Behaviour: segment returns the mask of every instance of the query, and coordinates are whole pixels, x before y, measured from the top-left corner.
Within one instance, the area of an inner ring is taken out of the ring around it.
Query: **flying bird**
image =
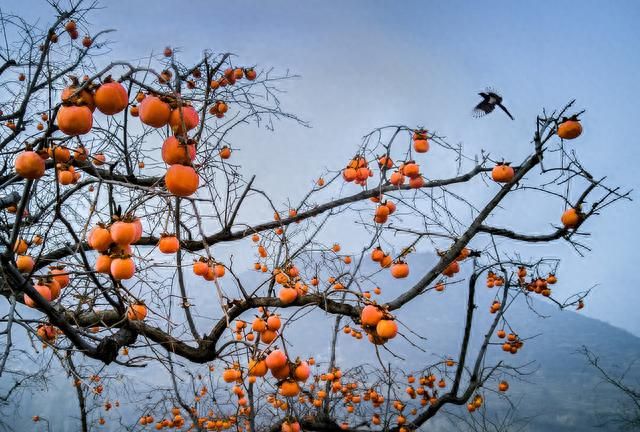
[[[478,118],[490,113],[494,110],[496,106],[500,107],[513,121],[514,118],[502,103],[503,99],[498,93],[491,89],[488,89],[484,92],[477,93],[484,99],[479,103],[477,104],[473,111],[474,117]]]

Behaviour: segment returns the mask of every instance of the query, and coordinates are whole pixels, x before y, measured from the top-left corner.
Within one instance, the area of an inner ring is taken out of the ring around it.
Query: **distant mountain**
[[[517,409],[513,416],[516,421],[513,427],[504,430],[521,430],[531,432],[616,430],[610,425],[598,428],[608,416],[618,411],[621,395],[601,380],[577,351],[584,345],[600,356],[603,367],[617,372],[640,357],[640,339],[623,330],[572,311],[563,311],[543,300],[534,300],[532,305],[539,314],[548,318],[539,318],[522,299],[512,306],[507,316],[511,326],[523,338],[538,336],[525,342],[523,349],[516,355],[503,353],[498,345],[491,347],[488,356],[488,365],[503,359],[513,366],[526,366],[527,375],[517,379],[508,376],[510,387],[508,394]],[[383,360],[406,372],[418,370],[444,356],[457,357],[462,336],[467,297],[467,283],[448,286],[443,293],[430,291],[406,306],[396,314],[402,324],[401,331],[425,352],[413,347],[400,336],[387,344],[388,348],[403,359],[396,358],[381,350]],[[64,376],[54,375],[48,386],[40,386],[31,396],[5,402],[16,409],[3,421],[15,430],[46,430],[44,423],[35,428],[30,419],[36,413],[49,419],[51,431],[78,430],[77,406],[73,388]],[[290,352],[304,357],[313,356],[321,363],[328,361],[330,332],[334,324],[334,317],[321,311],[314,311],[295,323],[286,336],[291,345]],[[378,284],[383,290],[378,302],[389,300],[414,283],[436,258],[426,254],[414,254],[409,257],[411,275],[405,280],[394,280],[385,271],[376,276],[371,285]],[[338,365],[345,369],[362,362],[377,365],[374,348],[367,340],[358,341],[341,333],[338,340]],[[187,283],[194,295],[198,309],[198,326],[203,330],[211,327],[211,316],[219,316],[214,288],[187,274]],[[126,369],[112,364],[100,374],[133,377],[137,389],[148,389],[147,385],[171,388],[165,369],[153,364],[144,369]],[[475,301],[477,307],[472,335],[471,359],[479,342],[487,330],[492,316],[488,311],[496,290],[487,289],[480,282]],[[465,423],[456,416],[466,419],[480,418],[478,413],[468,414],[465,407],[449,407],[445,409],[452,415],[439,415],[420,429],[426,431],[450,431],[465,430]],[[124,404],[116,411],[123,417],[123,424],[132,424],[140,414],[140,403],[125,404],[124,384],[109,387],[103,398],[122,399]],[[509,403],[487,391],[486,412],[488,417],[501,419],[508,414]],[[125,430],[118,422],[109,420],[105,426],[96,426],[95,421],[101,412],[97,411],[92,414],[96,430],[113,431]],[[248,272],[241,277],[248,287],[268,277],[258,272]],[[629,382],[640,382],[640,363],[627,372]],[[411,335],[404,326],[425,337],[426,341]],[[0,380],[0,393],[12,383]],[[224,281],[223,288],[231,294],[230,281]],[[288,309],[282,312],[285,317],[295,311]],[[244,319],[251,320],[253,313],[247,313]],[[463,264],[463,273],[470,265]],[[348,320],[343,320],[343,324],[353,324]],[[117,378],[118,383],[128,379]]]
[[[510,325],[523,338],[538,336],[525,342],[524,347],[515,355],[502,352],[499,346],[490,347],[487,359],[488,366],[502,360],[513,366],[529,365],[523,369],[529,374],[518,379],[505,377],[510,383],[509,398],[518,408],[513,418],[524,420],[518,424],[526,431],[582,431],[599,430],[608,417],[623,409],[619,404],[623,397],[620,392],[605,384],[578,351],[584,346],[600,356],[601,365],[606,369],[620,373],[640,357],[640,339],[626,331],[570,310],[560,311],[557,306],[536,296],[531,305],[535,312],[531,311],[523,297],[513,304],[506,315]],[[466,282],[448,287],[443,293],[431,291],[407,305],[396,314],[400,321],[414,332],[429,338],[425,343],[403,331],[406,335],[427,352],[441,356],[448,355],[456,359],[463,331],[468,290]],[[382,301],[393,297],[402,289],[412,285],[435,260],[433,256],[415,253],[409,259],[411,274],[407,280],[397,281],[384,274],[376,282],[383,288]],[[476,347],[488,329],[492,318],[489,309],[497,288],[489,289],[479,280],[475,301],[476,307],[472,345]],[[388,360],[407,371],[420,369],[428,356],[398,338],[387,344],[392,351],[406,359],[402,361],[386,356]],[[374,352],[371,345],[345,336],[339,340],[339,359],[348,364],[354,359],[372,358]],[[500,418],[508,410],[508,403],[490,395],[487,401],[487,412]],[[458,430],[459,425],[441,419],[424,426],[422,430]],[[626,375],[629,382],[640,383],[640,361]],[[467,417],[466,408],[458,409],[454,407],[450,411]],[[615,430],[608,423],[604,430]],[[475,359],[473,349],[470,359]]]

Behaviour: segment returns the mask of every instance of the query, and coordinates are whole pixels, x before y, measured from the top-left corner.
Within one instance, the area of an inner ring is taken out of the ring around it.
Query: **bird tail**
[[[512,119],[510,120],[515,120],[514,118],[508,110],[502,104],[498,104],[498,106]]]

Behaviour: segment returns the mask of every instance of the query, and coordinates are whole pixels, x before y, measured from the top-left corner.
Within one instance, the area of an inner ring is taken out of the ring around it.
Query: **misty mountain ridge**
[[[512,366],[524,366],[525,375],[519,378],[498,375],[496,379],[507,379],[511,385],[507,394],[517,410],[513,415],[514,423],[508,430],[538,431],[615,430],[609,423],[604,429],[597,427],[620,408],[617,403],[623,396],[601,380],[578,351],[585,346],[600,356],[601,366],[615,373],[620,372],[639,357],[640,339],[621,329],[569,310],[562,311],[541,296],[535,296],[531,303],[536,312],[531,311],[523,297],[511,305],[506,316],[510,325],[525,341],[524,347],[515,355],[503,352],[498,344],[489,347],[486,363],[490,365],[502,360]],[[415,347],[399,336],[385,345],[395,356],[381,349],[381,358],[395,369],[408,373],[418,371],[440,358],[449,357],[457,359],[464,328],[468,285],[466,281],[445,287],[445,292],[429,291],[395,312],[400,324],[400,332],[419,347]],[[16,430],[38,430],[29,419],[35,413],[49,418],[51,431],[75,430],[78,410],[73,388],[63,373],[48,386],[35,390],[32,396],[22,398],[11,422]],[[316,358],[321,367],[326,367],[330,352],[328,348],[335,317],[316,309],[289,329],[286,334],[288,349],[296,356]],[[379,304],[389,300],[415,283],[437,259],[433,255],[415,253],[407,258],[412,272],[406,280],[395,280],[384,269],[371,281],[382,288],[382,295],[376,296]],[[344,370],[359,364],[378,365],[374,346],[365,339],[357,340],[341,332],[338,336],[337,365]],[[186,281],[197,304],[197,325],[203,332],[210,329],[212,317],[218,314],[217,297],[212,285],[186,271]],[[474,322],[468,360],[473,362],[480,343],[494,316],[489,313],[489,308],[498,288],[488,289],[481,278],[476,289]],[[165,369],[154,363],[143,369],[128,369],[115,365],[106,366],[104,373],[121,376],[143,386],[170,387],[170,380]],[[465,430],[465,424],[455,416],[469,419],[481,413],[468,414],[465,407],[448,406],[419,430],[432,431]],[[486,417],[500,419],[509,412],[509,402],[495,395],[496,381],[489,381],[485,395]],[[134,424],[141,410],[132,404],[124,404],[118,409],[124,424]],[[248,271],[240,276],[246,286],[252,287],[266,279],[269,275]],[[631,382],[640,382],[640,364],[628,370],[627,379]],[[109,398],[123,397],[124,386],[113,386]],[[114,421],[98,428],[111,431],[124,430]],[[230,296],[233,291],[231,279],[223,279],[222,287]],[[470,263],[465,263],[456,280],[469,276]],[[376,267],[365,257],[364,271],[368,272]],[[279,310],[285,319],[298,308]],[[240,319],[251,320],[255,311],[248,311]],[[351,320],[343,319],[341,325],[357,326]],[[397,384],[401,393],[407,382],[403,381]],[[407,329],[422,336],[427,340],[413,336]],[[3,391],[10,384],[5,381],[0,386]],[[93,417],[104,414],[95,409]],[[323,369],[317,368],[313,373],[321,373]],[[193,365],[194,370],[203,366]]]

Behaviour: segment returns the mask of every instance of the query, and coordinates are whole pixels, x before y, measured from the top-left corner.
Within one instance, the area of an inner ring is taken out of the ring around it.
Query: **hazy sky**
[[[574,144],[584,164],[599,176],[608,176],[610,183],[638,190],[640,184],[636,172],[640,157],[635,132],[640,85],[637,76],[640,47],[640,3],[633,1],[539,1],[535,2],[417,1],[148,1],[112,0],[104,3],[105,8],[89,18],[97,29],[114,28],[113,58],[134,59],[162,50],[166,45],[180,48],[182,60],[196,60],[204,48],[235,53],[241,62],[273,67],[302,75],[285,86],[288,93],[282,97],[285,107],[311,123],[310,130],[290,123],[281,123],[274,133],[256,132],[247,143],[235,144],[244,149],[238,156],[247,172],[259,172],[258,182],[263,188],[274,190],[281,199],[299,196],[304,190],[290,185],[305,184],[326,165],[335,167],[352,155],[362,136],[375,127],[389,124],[424,125],[464,145],[467,153],[476,154],[483,148],[508,160],[521,160],[528,152],[536,116],[542,108],[555,109],[576,97],[578,107],[586,108],[583,136]],[[637,202],[623,203],[587,224],[594,252],[582,259],[566,245],[537,249],[542,254],[565,258],[560,274],[566,293],[600,283],[583,312],[640,334],[640,319],[636,310],[640,300],[635,254],[639,237],[640,207]],[[489,85],[500,90],[517,121],[511,122],[501,112],[476,121],[469,114],[477,99],[476,93]],[[21,13],[47,10],[44,0],[4,1],[1,7]],[[292,171],[264,170],[265,161],[296,165]],[[548,214],[559,215],[560,207]]]

